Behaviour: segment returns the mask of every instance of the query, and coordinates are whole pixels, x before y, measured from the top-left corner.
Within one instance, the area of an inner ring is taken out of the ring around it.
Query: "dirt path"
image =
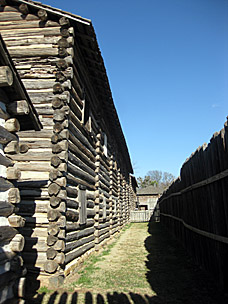
[[[122,233],[118,240],[98,255],[93,255],[86,264],[80,273],[68,278],[65,285],[62,290],[54,293],[42,294],[36,296],[36,302],[34,298],[26,301],[26,303],[59,304],[88,304],[92,303],[97,304],[110,303],[108,304],[123,303],[147,304],[145,303],[158,304],[168,303],[177,304],[181,303],[194,304],[209,304],[228,303],[216,290],[216,286],[209,276],[194,265],[190,259],[176,241],[169,237],[167,233],[161,228],[159,223],[152,223],[148,232],[148,223],[141,223],[137,224],[131,224],[131,227]]]

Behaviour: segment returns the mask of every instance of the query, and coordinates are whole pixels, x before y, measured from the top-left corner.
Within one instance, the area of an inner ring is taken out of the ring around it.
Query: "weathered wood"
[[[48,248],[48,249],[46,253],[47,257],[47,259],[51,260],[49,259],[53,260],[56,256],[58,252],[52,247]]]
[[[37,14],[41,21],[46,21],[48,17],[47,11],[43,9],[38,10],[38,13]]]
[[[59,252],[59,254],[58,252],[55,258],[54,257],[55,263],[56,261],[59,265],[63,265],[65,262],[65,254],[63,252]]]
[[[79,202],[74,200],[68,199],[67,198],[66,203],[67,208],[69,208],[78,209],[79,205]]]
[[[69,27],[70,26],[70,22],[68,18],[64,17],[61,17],[59,20],[59,24],[62,26]]]
[[[20,126],[19,121],[15,118],[11,118],[7,120],[6,119],[5,125],[5,129],[10,132],[18,132],[20,130]]]
[[[56,196],[59,192],[61,188],[60,186],[53,182],[53,183],[50,184],[48,188],[48,191],[49,195],[52,195],[50,196],[54,195]]]
[[[20,154],[21,152],[22,154],[28,152],[29,148],[28,145],[24,144],[20,144],[19,147]]]
[[[81,225],[78,223],[71,223],[67,222],[66,226],[66,230],[67,232],[77,230],[84,228],[90,227],[94,225],[94,220],[92,219],[87,219],[86,223],[85,225]]]
[[[67,165],[69,173],[71,173],[74,177],[79,178],[93,185],[95,182],[95,180],[93,176],[92,176],[88,173],[82,170],[69,162],[68,163]]]
[[[55,236],[59,233],[60,229],[57,223],[50,223],[47,230],[48,232],[48,234]]]
[[[69,210],[69,208],[66,212],[65,216],[66,216],[67,221],[71,221],[74,222],[78,221],[79,217],[79,215],[78,211]]]
[[[50,199],[50,205],[55,208],[55,207],[59,206],[60,202],[61,202],[61,198],[60,197],[52,196]]]
[[[54,209],[50,209],[49,211],[48,209],[47,217],[49,221],[54,221],[58,219],[61,215],[61,214],[58,210]]]
[[[58,263],[53,260],[49,260],[45,262],[44,265],[44,270],[49,273],[52,273],[56,272],[56,271],[58,267]]]
[[[8,66],[0,66],[0,87],[2,87],[11,86],[13,83],[13,74],[11,70]]]
[[[66,244],[65,252],[69,254],[66,255],[66,260],[71,254],[75,258],[74,253],[75,251],[73,250],[77,248],[80,247],[77,251],[82,253],[79,255],[82,255],[83,251],[83,245],[88,244],[93,244],[94,239],[95,239],[94,235],[90,235],[90,236],[80,239],[79,240],[67,243]],[[94,246],[89,247],[91,248]]]
[[[69,242],[74,241],[79,239],[90,235],[94,233],[95,230],[94,227],[92,227],[90,228],[82,229],[82,230],[75,232],[71,232],[67,234],[66,238],[66,242]]]
[[[0,165],[2,165],[6,167],[12,167],[14,165],[12,161],[10,161],[12,160],[8,158],[0,153]]]
[[[0,178],[0,191],[6,191],[14,187],[14,185],[12,183],[1,177]]]
[[[21,252],[23,249],[25,244],[25,240],[23,236],[20,234],[16,234],[13,239],[12,239],[10,243],[10,247],[13,252]]]
[[[56,169],[52,169],[49,173],[49,179],[52,181],[54,181],[59,178],[63,176],[63,174],[60,170]]]
[[[7,168],[6,175],[7,173],[7,179],[12,180],[16,180],[20,178],[21,176],[21,171],[16,168],[12,167],[8,167],[10,168]]]
[[[10,226],[1,226],[0,229],[0,242],[12,240],[14,237],[18,232],[16,229]],[[0,259],[1,261],[1,257]]]
[[[25,223],[25,219],[22,217],[18,215],[12,215],[8,217],[8,220],[11,227],[16,227],[14,228],[20,227],[24,227]]]
[[[67,151],[68,149],[68,141],[66,140],[64,140],[56,144],[52,144],[52,152],[57,154],[62,152],[63,151]]]
[[[0,216],[8,217],[10,215],[14,213],[15,207],[15,206],[9,203],[4,201],[0,201]],[[1,227],[0,229],[1,231]]]
[[[67,193],[68,198],[69,197],[76,198],[78,195],[78,190],[74,187],[69,187],[68,185],[66,189]],[[67,174],[67,179],[68,181],[68,177],[69,177]]]
[[[53,246],[54,249],[58,251],[64,251],[65,247],[65,241],[60,239],[58,239]]]
[[[82,185],[86,186],[88,189],[95,190],[95,186],[93,184],[89,184],[89,183],[81,179],[75,177],[69,173],[68,173],[66,177],[67,179],[68,184],[73,186],[77,186],[81,184]]]
[[[6,144],[13,140],[17,140],[17,137],[13,134],[6,130],[4,127],[0,126],[0,144]]]
[[[29,106],[26,100],[17,100],[19,101],[15,101],[10,103],[5,106],[7,106],[7,110],[10,114],[15,115],[27,115],[29,112]]]
[[[7,154],[18,154],[20,150],[19,148],[19,144],[17,140],[14,140],[8,143],[4,146],[4,152]]]
[[[58,239],[59,238],[53,235],[48,235],[47,240],[47,245],[49,246],[53,246],[57,241]]]
[[[69,28],[61,27],[60,30],[60,32],[63,37],[67,38],[71,35],[74,36],[74,28],[73,27]]]
[[[22,14],[27,15],[29,13],[29,9],[27,4],[23,3],[19,5],[19,10]]]

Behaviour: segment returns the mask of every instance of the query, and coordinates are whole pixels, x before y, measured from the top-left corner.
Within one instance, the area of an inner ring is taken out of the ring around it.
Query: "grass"
[[[90,256],[86,262],[85,262],[83,267],[82,270],[78,271],[79,278],[74,282],[70,284],[69,290],[72,291],[77,287],[81,287],[86,288],[84,287],[90,288],[94,285],[94,281],[92,277],[95,272],[101,269],[98,265],[99,262],[104,261],[105,257],[109,255],[112,249],[116,244],[120,237],[120,235],[118,235],[111,244],[106,245],[102,251],[98,254],[94,254]],[[131,227],[131,224],[128,224],[122,229],[121,234]],[[108,282],[107,285],[109,285]]]

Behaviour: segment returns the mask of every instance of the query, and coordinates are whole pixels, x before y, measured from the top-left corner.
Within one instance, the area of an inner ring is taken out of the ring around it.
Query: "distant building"
[[[165,189],[161,187],[151,186],[147,186],[149,187],[138,189],[137,192],[137,204],[138,210],[146,210],[150,211],[151,215],[152,215],[157,203],[158,198],[160,197],[164,190]]]

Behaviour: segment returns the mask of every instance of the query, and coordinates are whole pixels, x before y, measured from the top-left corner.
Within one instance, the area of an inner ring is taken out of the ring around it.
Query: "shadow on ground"
[[[34,298],[25,300],[25,304],[33,304],[37,303],[48,304],[116,304],[178,304],[182,303],[187,304],[224,304],[228,303],[228,298],[220,292],[212,278],[205,272],[193,263],[192,259],[187,255],[185,251],[175,239],[171,237],[167,231],[162,227],[160,223],[150,221],[148,225],[149,236],[145,239],[145,247],[148,252],[146,264],[147,268],[146,276],[151,288],[157,295],[151,296],[131,292],[127,293],[114,292],[110,293],[103,291],[100,293],[95,293],[90,290],[77,290],[73,293],[67,292],[63,290],[59,290],[51,294],[39,294]]]
[[[148,270],[146,276],[151,288],[156,292],[158,303],[171,303],[176,304],[180,303],[191,304],[201,303],[209,304],[228,303],[228,298],[219,291],[212,277],[197,266],[186,252],[179,242],[174,239],[164,227],[158,222],[149,221],[148,230],[150,234],[145,241],[145,246],[149,254],[147,255],[148,260],[146,264]]]

